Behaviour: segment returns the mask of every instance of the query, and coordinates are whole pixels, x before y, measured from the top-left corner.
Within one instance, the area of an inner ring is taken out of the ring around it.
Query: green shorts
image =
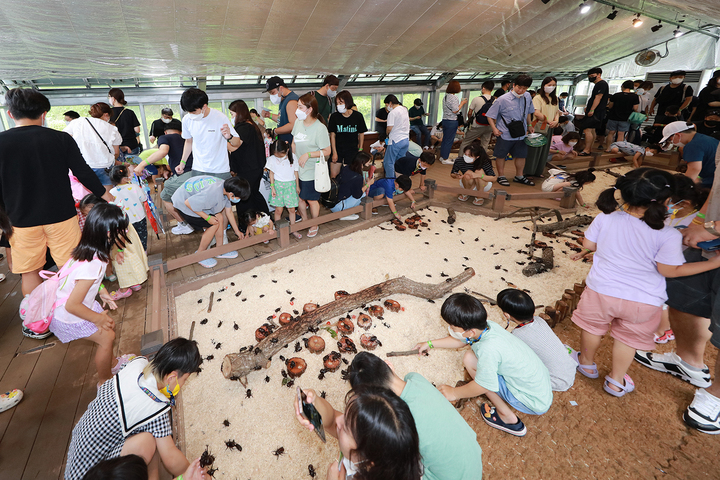
[[[169,178],[164,182],[162,190],[160,196],[163,201],[167,202],[172,203],[172,196],[178,188],[183,185],[183,183],[193,176],[191,171],[183,173],[182,175],[174,175]]]
[[[296,208],[298,205],[298,196],[296,182],[294,181],[290,181],[284,182],[276,181],[274,185],[277,196],[270,198],[270,206],[277,207]]]

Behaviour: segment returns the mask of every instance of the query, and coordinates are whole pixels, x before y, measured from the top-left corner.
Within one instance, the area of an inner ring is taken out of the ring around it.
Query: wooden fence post
[[[370,220],[372,217],[373,199],[367,196],[366,196],[361,199],[361,204],[363,207],[363,211],[361,212],[361,216],[363,220]]]
[[[427,186],[427,194],[428,198],[432,200],[434,197],[437,186],[436,181],[433,179],[427,179],[424,181],[426,188]]]
[[[574,208],[576,202],[577,188],[571,187],[563,187],[563,196],[560,202],[560,207],[563,208],[570,209]]]
[[[507,193],[506,191],[502,190],[494,189],[494,196],[492,206],[492,210],[497,212],[501,212],[503,211]]]
[[[282,218],[275,222],[277,233],[277,237],[278,243],[281,248],[285,248],[289,246],[290,242],[290,224],[288,220]]]

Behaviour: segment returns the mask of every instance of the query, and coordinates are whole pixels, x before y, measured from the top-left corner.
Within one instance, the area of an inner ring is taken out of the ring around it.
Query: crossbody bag
[[[107,149],[110,154],[113,154],[112,150],[110,148],[102,137],[96,129],[92,123],[87,117],[86,119],[87,121],[90,126],[100,139]]]
[[[508,129],[508,132],[512,138],[518,138],[526,135],[526,128],[524,122],[521,120],[512,120],[509,124],[502,114],[501,116],[502,120],[506,125]],[[523,100],[524,102],[521,119],[526,116],[526,99],[523,94]]]

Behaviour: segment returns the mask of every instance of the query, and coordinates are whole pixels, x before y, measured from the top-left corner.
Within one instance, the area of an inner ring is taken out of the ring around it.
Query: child
[[[433,126],[430,133],[431,137],[431,148],[437,146],[442,142],[443,132],[442,126],[442,122],[441,122],[434,126]]]
[[[577,158],[578,152],[574,149],[580,138],[580,134],[576,132],[570,132],[562,135],[554,135],[551,139],[551,145],[549,151],[549,157],[548,161],[553,162],[560,162],[567,159]]]
[[[299,183],[298,164],[296,155],[291,152],[290,145],[285,140],[279,139],[272,144],[273,154],[267,160],[266,168],[268,169],[271,188],[271,196],[270,205],[275,207],[274,214],[274,219],[276,223],[280,219],[284,207],[288,209],[291,228],[295,223],[296,216],[295,214],[298,203],[298,194],[300,190]],[[298,232],[291,233],[299,240],[303,236]]]
[[[572,132],[576,132],[576,129],[569,116],[561,115],[558,120],[559,127],[562,128],[562,132],[558,135],[564,135]]]
[[[492,164],[484,149],[479,142],[473,142],[465,147],[462,157],[458,156],[454,162],[450,175],[453,178],[458,179],[462,188],[480,190],[487,192],[492,188],[492,182],[497,179],[493,170]],[[475,197],[473,205],[479,206],[483,205],[484,201],[483,197]],[[457,198],[463,202],[468,200],[469,196],[461,193]]]
[[[420,175],[420,188],[422,192],[426,191],[425,181],[427,170],[435,161],[435,156],[432,152],[424,151],[417,157],[410,156],[409,154],[397,160],[395,164],[395,171],[402,175],[406,175],[411,178],[416,175]]]
[[[577,204],[583,207],[588,207],[579,191],[585,184],[590,183],[596,180],[594,173],[595,169],[591,167],[589,169],[571,174],[569,174],[559,169],[549,169],[548,173],[551,176],[545,180],[541,187],[542,191],[547,192],[556,192],[561,191],[565,187],[573,187],[579,189],[576,193],[576,200]]]
[[[455,349],[470,345],[471,349],[464,354],[463,363],[467,371],[474,380],[460,387],[442,385],[437,387],[449,401],[485,395],[496,406],[492,407],[484,403],[480,406],[484,421],[492,427],[517,436],[524,436],[528,429],[510,408],[510,406],[523,413],[537,415],[545,413],[549,408],[553,399],[550,376],[546,367],[530,347],[495,323],[487,321],[487,314],[481,302],[468,294],[455,293],[444,302],[441,309],[441,316],[448,326],[450,336],[417,344],[414,348],[421,354],[432,348],[450,348]]]
[[[111,255],[112,261],[112,268],[116,275],[120,290],[109,293],[114,301],[131,296],[133,292],[141,290],[141,284],[147,280],[149,267],[146,254],[142,247],[141,241],[134,227],[130,224],[127,231],[127,237],[129,241],[126,246],[122,251],[123,255],[119,256],[115,253]],[[80,201],[80,208],[85,217],[95,205],[101,203],[106,204],[105,200],[99,198],[92,194],[89,194]]]
[[[615,142],[610,145],[610,153],[621,153],[624,155],[633,155],[633,162],[634,168],[639,168],[642,164],[642,156],[652,156],[658,153],[661,149],[660,145],[656,144],[652,144],[647,147],[643,147],[629,142]]]
[[[398,190],[411,200],[411,207],[415,208],[415,201],[411,192],[412,186],[412,182],[408,176],[404,175],[399,175],[394,179],[384,178],[376,180],[370,187],[368,191],[368,196],[376,200],[387,198],[388,206],[397,219],[402,220],[396,209],[394,202],[394,192]],[[372,213],[377,213],[375,208]]]
[[[246,200],[250,197],[250,186],[245,179],[238,177],[232,177],[224,181],[217,177],[206,175],[189,178],[172,196],[173,205],[188,224],[195,229],[204,231],[197,251],[205,251],[210,247],[211,241],[215,239],[217,245],[222,245],[225,231],[229,221],[239,240],[245,237],[239,229],[231,207],[235,203]],[[197,262],[205,268],[211,268],[218,264],[214,257]],[[237,251],[232,251],[227,253],[215,256],[217,258],[237,258]]]
[[[574,384],[576,364],[569,354],[567,349],[544,320],[538,316],[534,316],[535,304],[527,293],[519,289],[509,288],[497,293],[497,304],[509,322],[514,322],[516,326],[511,333],[524,342],[534,351],[548,369],[551,381],[551,387],[553,391],[566,391]]]
[[[131,171],[126,165],[117,165],[111,168],[110,178],[114,186],[109,193],[115,197],[115,204],[121,207],[123,211],[128,215],[129,219],[139,236],[144,250],[147,251],[147,238],[148,240],[146,217],[143,202],[147,201],[147,197],[140,186],[131,183]]]
[[[112,377],[111,371],[113,342],[115,338],[114,321],[95,299],[98,294],[104,304],[115,310],[117,306],[101,282],[112,255],[126,246],[128,241],[127,232],[129,224],[127,217],[118,206],[107,204],[98,204],[88,214],[79,244],[73,251],[70,260],[60,269],[61,280],[57,292],[57,306],[49,326],[50,331],[64,344],[85,337],[98,345],[95,356],[95,363],[100,385]],[[24,317],[25,306],[21,303],[21,316]]]
[[[268,128],[266,128],[263,132],[263,141],[265,146],[266,158],[271,156],[271,146],[273,143],[273,133],[272,129]]]
[[[247,227],[247,236],[249,237],[266,233],[270,231],[274,231],[274,224],[267,213],[249,210],[242,214],[241,220]],[[270,243],[267,239],[264,243]]]
[[[634,390],[634,384],[627,372],[637,349],[652,350],[655,346],[653,334],[660,324],[662,305],[667,299],[665,277],[670,278],[697,274],[720,267],[720,255],[705,262],[684,264],[681,233],[664,224],[668,204],[675,187],[675,178],[668,172],[650,168],[639,168],[618,179],[615,186],[600,193],[597,206],[603,213],[597,216],[585,233],[583,245],[587,251],[595,251],[594,262],[586,280],[587,285],[571,320],[582,329],[580,351],[572,355],[578,364],[578,371],[589,378],[599,378],[594,358],[603,336],[610,327],[614,339],[612,369],[609,375],[605,377],[604,390],[613,396],[620,397]],[[622,196],[620,206],[615,196],[616,192]]]

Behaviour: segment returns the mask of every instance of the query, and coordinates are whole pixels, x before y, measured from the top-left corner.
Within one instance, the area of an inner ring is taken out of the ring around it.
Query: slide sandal
[[[624,381],[625,385],[620,384],[620,383],[608,376],[605,377],[605,381],[603,387],[606,392],[616,397],[621,397],[628,393],[632,392],[634,390],[635,386],[634,382],[628,374],[624,374]],[[621,391],[617,391],[609,387],[609,383],[621,389]]]
[[[583,365],[579,363],[579,352],[577,350],[570,355],[575,361],[578,365],[576,370],[588,378],[595,379],[599,377],[597,366],[594,362],[592,365]],[[584,371],[589,369],[590,373]]]

